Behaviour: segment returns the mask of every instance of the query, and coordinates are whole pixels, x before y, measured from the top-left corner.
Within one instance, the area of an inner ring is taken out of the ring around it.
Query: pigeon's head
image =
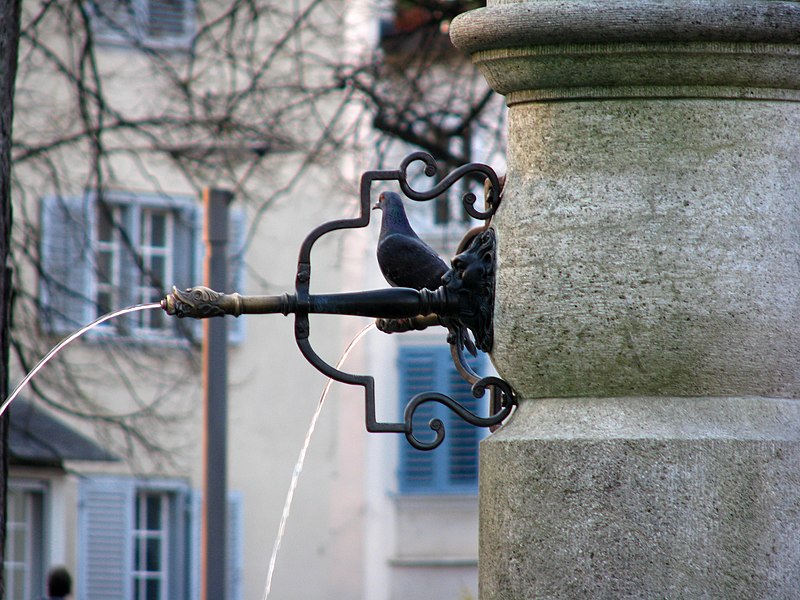
[[[386,210],[390,207],[399,205],[402,206],[402,201],[397,193],[385,191],[380,194],[377,201],[372,208],[374,210]]]
[[[416,235],[411,228],[407,218],[403,204],[402,198],[396,193],[388,191],[384,191],[379,195],[378,199],[372,209],[380,209],[383,213],[381,220],[383,234],[388,235],[394,233],[402,233],[414,236]]]

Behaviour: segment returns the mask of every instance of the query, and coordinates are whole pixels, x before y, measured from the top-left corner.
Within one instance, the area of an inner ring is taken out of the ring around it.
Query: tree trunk
[[[16,73],[20,23],[20,0],[0,0],[0,275],[0,350],[0,397],[6,398],[8,393],[9,321],[10,312],[11,280],[8,259],[12,218],[10,197],[11,143],[14,85]],[[0,564],[4,565],[5,553],[7,484],[8,470],[8,411],[0,419]],[[0,600],[5,597],[4,569],[0,569]]]

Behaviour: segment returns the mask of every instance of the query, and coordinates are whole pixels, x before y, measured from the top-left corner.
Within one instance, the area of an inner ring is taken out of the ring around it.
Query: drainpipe
[[[226,536],[227,474],[227,324],[224,318],[204,320],[203,360],[204,410],[204,476],[202,549],[202,599],[207,600],[222,599],[226,597],[226,556],[227,540]],[[214,289],[224,290],[228,288],[227,257],[229,206],[233,196],[230,192],[207,188],[203,192],[205,215],[204,237],[206,245],[205,268],[205,282]]]
[[[521,398],[511,422],[482,443],[480,471],[480,600],[532,598],[736,598],[796,597],[800,582],[800,258],[800,3],[778,0],[606,0],[602,2],[489,0],[487,7],[461,15],[451,26],[452,41],[467,53],[509,105],[508,170],[503,201],[494,220],[498,243],[493,362]]]

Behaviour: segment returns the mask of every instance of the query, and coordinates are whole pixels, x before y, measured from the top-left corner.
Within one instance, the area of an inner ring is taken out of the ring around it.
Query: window
[[[193,600],[198,597],[200,503],[198,494],[178,480],[140,480],[122,477],[100,476],[81,481],[79,513],[79,588],[76,598],[114,598],[120,600]],[[229,599],[241,600],[241,568],[242,562],[241,541],[240,497],[233,494],[229,507]]]
[[[191,0],[91,0],[87,5],[93,32],[99,41],[164,49],[189,49],[195,30],[195,2]]]
[[[80,198],[45,198],[42,203],[41,293],[43,326],[48,332],[60,334],[68,333],[106,313],[133,305],[158,301],[175,285],[182,288],[200,284],[202,248],[200,207],[192,198],[171,198],[115,192],[104,195],[101,201],[94,193]],[[179,321],[158,310],[139,311],[106,323],[100,331],[148,340],[178,337]],[[243,212],[232,209],[229,247],[232,258],[230,268],[232,284],[229,290],[241,291]],[[235,319],[230,327],[231,341],[240,341],[243,333],[243,319]]]
[[[417,411],[413,422],[415,434],[421,441],[431,441],[434,436],[428,425],[431,419],[438,418],[443,421],[446,431],[446,438],[440,447],[432,451],[420,451],[409,445],[405,437],[401,437],[399,485],[401,493],[474,493],[477,489],[478,463],[478,443],[485,434],[483,430],[465,422],[447,408],[437,403],[424,403]],[[453,366],[448,346],[401,346],[398,361],[400,384],[399,394],[401,414],[409,400],[417,394],[424,392],[440,392],[449,396],[474,413],[485,414],[488,401],[483,398],[477,399],[472,396],[471,386],[464,381]],[[485,362],[485,354],[471,361],[471,367],[479,373]]]
[[[135,600],[166,600],[166,593],[169,588],[166,559],[169,555],[169,496],[166,492],[138,491],[134,502],[135,506],[132,538],[133,546],[134,564],[132,574],[133,595]]]
[[[5,558],[5,597],[9,600],[26,600],[43,596],[42,584],[44,577],[43,569],[44,555],[44,521],[43,517],[45,490],[43,485],[33,483],[27,484],[13,481],[9,483],[7,511]]]
[[[127,214],[134,211],[133,206],[117,205],[97,207],[97,241],[95,253],[95,262],[97,266],[97,286],[95,299],[96,317],[132,304],[149,303],[160,299],[168,282],[175,280],[176,260],[172,255],[176,248],[175,241],[177,216],[174,211],[162,208],[140,207],[138,211],[139,222],[137,228],[131,228],[125,225],[131,221]],[[152,333],[162,331],[168,327],[166,316],[161,310],[134,313],[134,327],[140,331]],[[134,286],[127,294],[126,286]],[[130,273],[132,266],[134,273]]]

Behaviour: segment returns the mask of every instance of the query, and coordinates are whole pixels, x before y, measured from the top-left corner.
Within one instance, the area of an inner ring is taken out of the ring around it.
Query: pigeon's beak
[[[372,206],[372,210],[381,209],[381,203],[380,199]]]

